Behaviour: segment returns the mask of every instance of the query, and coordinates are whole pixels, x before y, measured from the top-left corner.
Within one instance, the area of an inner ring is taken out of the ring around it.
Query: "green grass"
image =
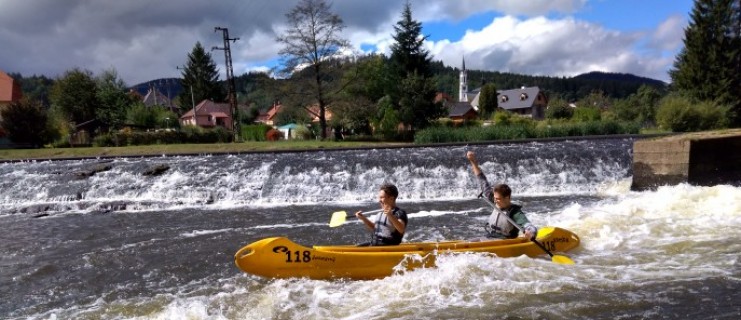
[[[410,143],[387,142],[333,141],[301,140],[290,140],[273,142],[268,141],[236,143],[190,144],[169,144],[115,147],[60,148],[24,149],[0,149],[0,160],[18,160],[51,159],[86,157],[146,156],[159,155],[198,154],[230,153],[293,150],[334,149],[368,147],[381,147],[411,145]]]

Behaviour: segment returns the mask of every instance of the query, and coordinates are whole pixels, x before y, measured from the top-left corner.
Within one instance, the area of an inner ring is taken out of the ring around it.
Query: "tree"
[[[675,132],[687,132],[718,129],[725,128],[728,124],[728,117],[729,109],[726,107],[719,107],[708,101],[697,101],[692,98],[685,97],[678,94],[672,94],[661,100],[656,116],[656,120],[660,127],[666,129],[670,129]]]
[[[391,47],[391,61],[399,76],[403,78],[409,74],[416,73],[422,77],[426,78],[431,76],[431,59],[428,52],[423,46],[424,42],[428,37],[421,34],[422,28],[422,24],[412,18],[411,3],[407,1],[402,12],[402,18],[398,21],[394,27],[395,32],[393,36],[394,42]]]
[[[433,121],[445,115],[446,111],[441,102],[439,103],[434,103],[435,87],[434,83],[431,78],[425,78],[415,72],[409,75],[401,81],[401,89],[403,93],[399,102],[399,109],[398,114],[400,121],[413,127],[411,128],[423,128]]]
[[[545,112],[545,117],[548,119],[569,119],[573,116],[574,108],[570,107],[568,102],[558,97],[555,97],[550,99],[548,106]]]
[[[690,97],[702,101],[712,101],[718,104],[727,105],[733,109],[733,124],[741,127],[741,3],[737,0],[696,0],[690,16],[690,23],[685,30],[684,47],[675,60],[674,66],[670,73],[672,80],[672,89],[681,92],[687,92]]]
[[[278,52],[284,60],[284,67],[282,71],[287,74],[292,74],[305,67],[312,80],[309,85],[305,87],[319,106],[319,118],[322,140],[327,138],[326,108],[330,103],[330,88],[334,79],[330,74],[333,69],[328,65],[329,61],[345,48],[349,47],[349,42],[339,36],[345,26],[343,20],[337,15],[330,11],[332,5],[323,0],[301,0],[286,16],[289,26],[285,33],[275,39],[285,46]]]
[[[633,94],[626,99],[616,100],[610,111],[611,111],[618,120],[627,121],[636,121],[646,126],[654,125],[657,105],[662,96],[660,92],[653,87],[646,85],[642,85],[635,94]]]
[[[417,129],[426,127],[432,121],[445,114],[445,110],[442,104],[434,104],[436,85],[431,73],[431,60],[428,52],[423,46],[426,36],[421,36],[421,23],[412,18],[411,4],[406,2],[400,19],[394,27],[395,33],[393,37],[395,41],[391,47],[392,53],[390,58],[392,71],[390,76],[399,78],[394,83],[401,83],[401,86],[390,86],[388,95],[393,98],[398,97],[399,119],[404,123]]]
[[[106,128],[113,129],[120,128],[123,124],[126,118],[126,112],[132,103],[131,99],[126,92],[127,85],[119,78],[115,69],[105,70],[96,80],[97,84],[97,97],[100,103],[99,107],[96,110],[96,118],[100,121],[102,126]]]
[[[96,116],[96,109],[99,104],[97,93],[97,86],[90,71],[84,71],[76,68],[66,72],[63,77],[57,80],[52,88],[51,99],[52,104],[59,107],[69,121],[73,121],[76,125],[89,121],[94,120]]]
[[[48,142],[50,137],[48,127],[48,120],[46,112],[41,102],[24,97],[20,100],[12,103],[4,108],[0,108],[0,127],[4,129],[12,141],[21,144],[29,144],[34,147],[41,147],[44,143]]]
[[[495,111],[498,107],[497,93],[496,86],[492,83],[486,83],[481,89],[479,100],[479,111],[482,118],[486,119],[490,118]]]
[[[216,102],[220,102],[224,100],[225,95],[223,87],[218,83],[219,74],[216,65],[211,56],[211,54],[206,52],[200,42],[197,42],[192,50],[188,55],[188,61],[182,72],[182,78],[181,82],[184,89],[179,96],[179,100],[181,103],[181,109],[188,110],[192,108],[192,103],[197,104],[206,99]],[[191,87],[192,89],[192,98],[191,95]]]

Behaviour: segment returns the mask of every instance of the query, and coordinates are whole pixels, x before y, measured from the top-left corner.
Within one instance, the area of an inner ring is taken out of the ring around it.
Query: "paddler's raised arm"
[[[466,152],[466,156],[470,163],[471,163],[473,172],[475,176],[479,176],[481,173],[478,163],[475,156],[474,152],[470,151]]]

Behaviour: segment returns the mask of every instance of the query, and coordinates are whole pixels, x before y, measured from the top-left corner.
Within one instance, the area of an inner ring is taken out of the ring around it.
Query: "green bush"
[[[577,122],[582,122],[597,121],[601,120],[601,114],[599,108],[587,107],[578,107],[573,109],[573,115],[571,116],[571,120]]]
[[[266,134],[271,128],[270,126],[263,124],[257,124],[255,125],[245,125],[241,127],[242,131],[242,139],[245,141],[265,141]]]
[[[730,108],[718,106],[710,102],[705,101],[701,102],[695,102],[687,98],[675,95],[665,97],[660,103],[656,117],[657,122],[660,128],[677,132],[689,132],[724,128],[728,126],[729,112]]]
[[[314,139],[312,131],[310,129],[303,125],[298,125],[293,131],[293,137],[297,139],[304,140],[310,140]]]
[[[419,131],[415,137],[415,143],[432,143],[465,142],[521,139],[534,138],[542,138],[597,135],[622,134],[638,134],[641,128],[637,123],[631,122],[603,121],[591,121],[578,123],[562,122],[555,122],[525,123],[479,127],[450,128],[441,126],[433,127]]]
[[[174,130],[167,130],[144,132],[121,131],[112,133],[98,135],[93,140],[93,145],[101,147],[147,145],[160,144],[193,143],[215,143],[228,142],[232,140],[230,132],[220,126],[214,129],[205,129],[189,126],[180,131]]]
[[[573,116],[574,110],[568,104],[564,103],[559,103],[557,104],[552,104],[546,109],[545,114],[546,119],[569,119]]]

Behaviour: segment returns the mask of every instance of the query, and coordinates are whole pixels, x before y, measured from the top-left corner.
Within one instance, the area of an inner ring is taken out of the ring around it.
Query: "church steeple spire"
[[[462,102],[468,102],[468,98],[467,95],[468,91],[467,80],[467,71],[465,65],[465,57],[463,57],[462,60],[462,68],[460,72],[459,79],[459,101]]]

